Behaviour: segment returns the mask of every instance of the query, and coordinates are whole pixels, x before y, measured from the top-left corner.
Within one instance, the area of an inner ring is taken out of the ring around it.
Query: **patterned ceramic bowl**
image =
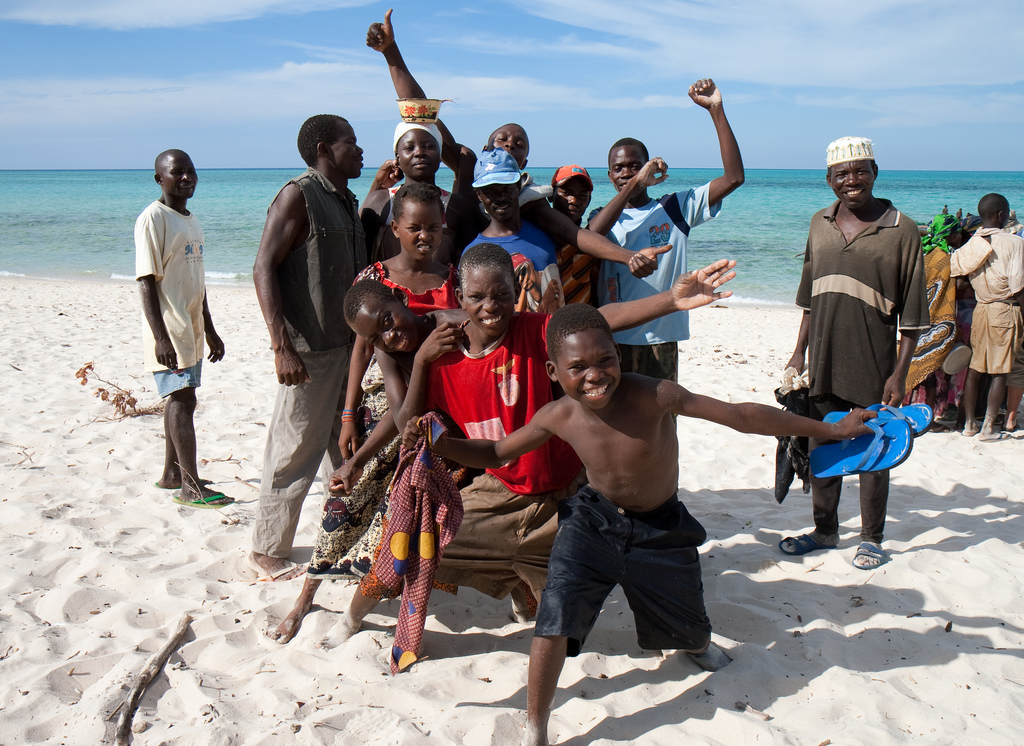
[[[431,124],[436,123],[440,106],[443,100],[431,99],[398,99],[401,120],[408,123],[418,123]]]

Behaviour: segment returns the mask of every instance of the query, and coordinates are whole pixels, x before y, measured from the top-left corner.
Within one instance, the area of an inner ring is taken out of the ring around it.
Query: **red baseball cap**
[[[592,192],[594,186],[592,180],[586,169],[581,166],[574,164],[569,165],[565,165],[557,169],[552,179],[551,183],[552,187],[560,186],[567,182],[569,179],[577,177],[583,178],[588,184]]]

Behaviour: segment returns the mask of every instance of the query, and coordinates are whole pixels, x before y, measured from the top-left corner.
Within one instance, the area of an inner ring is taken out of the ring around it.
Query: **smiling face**
[[[368,297],[353,320],[349,321],[351,328],[373,346],[390,353],[413,352],[418,349],[420,341],[416,322],[417,316],[396,297],[386,301],[382,298]]]
[[[617,192],[622,190],[633,176],[641,170],[646,161],[643,154],[639,148],[633,145],[624,145],[612,150],[609,154],[609,166],[608,175]]]
[[[462,307],[469,314],[470,326],[465,330],[472,342],[486,346],[501,337],[505,333],[514,314],[514,295],[513,280],[510,274],[487,267],[480,266],[471,268],[463,274],[461,287],[455,291]]]
[[[515,160],[521,170],[525,167],[529,151],[529,141],[524,129],[519,124],[509,123],[500,127],[492,133],[490,143],[495,148],[505,149]]]
[[[415,181],[432,183],[441,161],[441,153],[437,142],[432,135],[421,129],[412,129],[398,141],[396,148],[396,155],[399,166],[408,179]]]
[[[599,410],[608,405],[621,380],[621,372],[618,349],[610,335],[603,329],[586,329],[566,336],[561,342],[556,360],[546,362],[549,377],[560,385],[566,394],[588,409]]]
[[[476,189],[480,201],[488,215],[501,223],[505,223],[516,219],[519,214],[519,189],[518,184],[492,184]]]
[[[402,251],[418,262],[428,261],[432,259],[441,242],[443,235],[441,210],[438,202],[423,203],[407,199],[403,203],[402,214],[391,223],[391,228],[401,245]]]
[[[827,182],[843,206],[852,212],[869,205],[873,199],[872,190],[878,170],[874,160],[858,160],[833,165],[828,169],[826,178]]]

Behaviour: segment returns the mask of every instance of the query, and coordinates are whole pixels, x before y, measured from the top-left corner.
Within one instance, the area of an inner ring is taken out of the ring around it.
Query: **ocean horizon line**
[[[119,172],[140,173],[153,172],[152,166],[145,168],[74,168],[68,169],[46,168],[31,169],[21,168],[12,169],[0,168],[0,173],[114,173]],[[885,173],[949,173],[972,174],[1005,174],[1024,173],[1024,170],[1010,169],[955,170],[926,168],[916,169],[900,168],[902,169],[884,168]],[[207,171],[278,171],[301,170],[307,167],[303,164],[288,166],[237,167],[205,166],[197,169],[198,172]],[[789,167],[745,167],[745,172],[785,171],[804,172],[825,171],[825,165],[818,167],[803,167],[799,168]],[[669,171],[698,171],[721,170],[721,166],[697,166],[675,167],[670,166]],[[554,170],[566,164],[556,165],[532,165],[525,170]],[[363,171],[368,171],[373,166],[364,166]],[[583,166],[595,170],[598,166]],[[449,171],[446,166],[442,165],[442,169]]]

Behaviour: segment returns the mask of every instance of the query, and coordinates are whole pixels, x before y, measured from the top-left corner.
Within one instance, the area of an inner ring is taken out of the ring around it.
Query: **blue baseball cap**
[[[517,184],[521,179],[521,172],[514,158],[503,149],[496,148],[481,153],[474,168],[474,180],[471,187],[479,188],[494,184]]]

